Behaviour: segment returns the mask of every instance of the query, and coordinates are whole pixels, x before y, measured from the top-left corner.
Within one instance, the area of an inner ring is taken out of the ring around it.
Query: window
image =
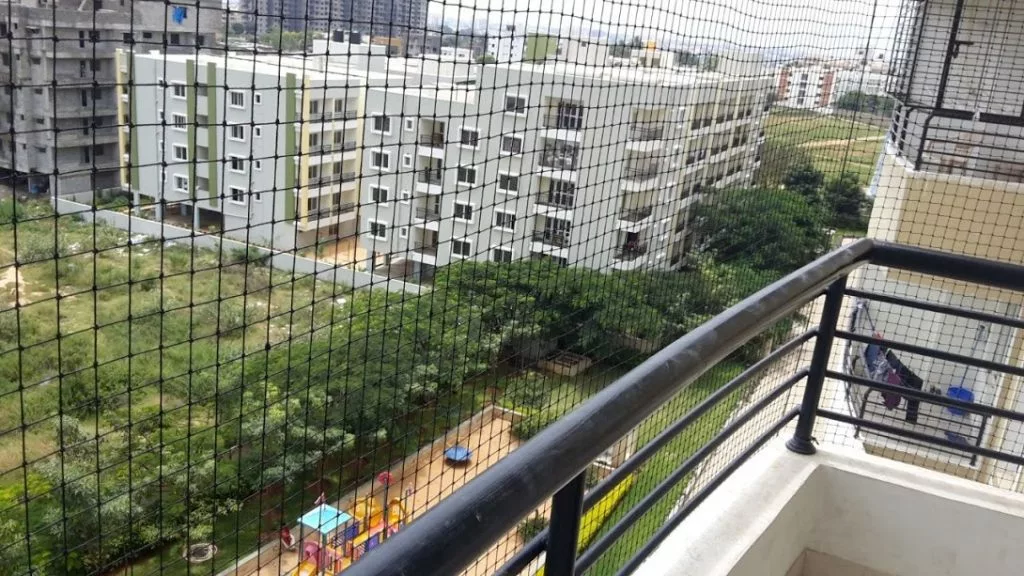
[[[467,222],[472,222],[473,214],[473,207],[471,204],[462,202],[455,202],[454,207],[454,219]]]
[[[399,231],[399,234],[400,238],[404,238],[403,239],[408,237],[408,227],[401,227]]]
[[[415,130],[415,120],[412,118],[405,118],[404,121],[404,128],[406,132],[411,132]]]
[[[254,102],[257,106],[262,104],[262,94],[259,92],[254,92],[253,97]],[[241,105],[244,105],[244,96],[243,99],[243,104]]]
[[[494,223],[495,227],[501,230],[513,232],[515,229],[516,217],[515,213],[495,210],[494,215]]]
[[[471,256],[472,248],[471,240],[452,240],[452,257],[467,258]]]
[[[476,184],[477,172],[475,167],[458,167],[457,178],[457,182],[460,184],[465,184],[472,185]]]
[[[186,88],[184,84],[178,83],[172,83],[171,87],[172,89],[172,96],[176,98],[180,98],[182,99],[186,98]]]
[[[401,190],[399,197],[399,202],[407,205],[410,203],[411,195],[409,190]]]
[[[385,222],[370,220],[369,223],[369,233],[372,238],[385,240],[387,236],[387,223]]]
[[[245,108],[245,96],[244,92],[235,90],[231,90],[229,93],[229,106],[236,108]]]
[[[501,152],[507,154],[520,155],[523,151],[523,138],[518,136],[503,136],[501,143]]]
[[[380,170],[390,170],[390,152],[384,151],[373,151],[371,154],[371,167]]]
[[[404,154],[403,157],[403,167],[406,168],[411,168],[412,166],[412,158],[410,154]]]
[[[370,193],[372,201],[376,203],[387,203],[389,200],[389,188],[377,185],[369,185]]]
[[[372,131],[377,133],[390,134],[391,130],[391,118],[383,115],[375,115],[372,119]]]
[[[500,263],[510,263],[513,258],[513,253],[511,249],[501,248],[492,248],[492,261]]]
[[[499,174],[498,181],[498,190],[507,194],[517,194],[519,190],[519,176],[511,174]]]
[[[182,161],[188,161],[188,150],[186,146],[182,145],[175,144],[173,147],[173,156],[175,160]]]
[[[262,170],[262,160],[258,159],[254,160],[254,164],[253,165],[255,170],[259,171]]]
[[[245,161],[243,157],[237,156],[229,156],[230,168],[231,171],[239,173],[245,173]]]
[[[229,135],[230,139],[245,142],[245,126],[240,124],[234,124],[229,126]]]
[[[230,200],[235,203],[241,204],[245,204],[245,193],[243,188],[233,186],[229,187],[230,195]]]
[[[185,131],[186,127],[187,119],[185,114],[172,113],[172,124],[175,130]]]
[[[507,113],[519,115],[526,115],[527,98],[523,96],[508,94],[505,99],[505,112]]]
[[[188,177],[183,175],[177,175],[177,174],[173,176],[173,186],[176,191],[184,192],[188,192]]]
[[[260,191],[251,190],[250,193],[251,198],[256,202],[261,202],[262,200],[262,195]]]
[[[479,131],[467,128],[461,128],[460,145],[466,147],[475,149],[479,148]]]
[[[262,127],[260,126],[254,126],[253,129],[253,134],[254,138],[261,138],[262,136]]]

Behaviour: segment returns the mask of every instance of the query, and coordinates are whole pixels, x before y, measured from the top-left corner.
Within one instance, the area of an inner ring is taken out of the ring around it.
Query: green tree
[[[237,35],[243,35],[246,31],[246,27],[244,23],[240,22],[233,22],[230,27],[231,33]]]
[[[866,230],[866,220],[864,216],[866,201],[866,197],[862,190],[859,180],[856,174],[844,172],[827,183],[823,189],[823,199],[829,214],[831,226],[836,228]]]
[[[803,197],[809,205],[816,206],[820,203],[824,178],[824,174],[810,163],[799,163],[791,166],[782,181],[786,189]]]
[[[274,27],[266,31],[259,39],[260,43],[272,46],[276,49],[289,52],[297,52],[309,47],[311,43],[311,37],[309,37],[303,32],[282,31],[279,27]]]
[[[827,236],[824,230],[820,211],[809,204],[803,196],[789,190],[735,189],[720,191],[713,201],[698,205],[695,232],[698,236],[698,253],[712,257],[719,263],[741,264],[759,270],[787,273],[809,262],[821,253],[827,245]]]
[[[527,36],[524,51],[524,61],[540,61],[545,60],[556,52],[558,44],[557,38],[550,36],[539,34],[532,34]]]
[[[489,54],[483,54],[476,59],[476,62],[480,64],[492,64],[497,62],[496,58]]]
[[[813,159],[807,150],[783,139],[773,138],[766,142],[762,151],[760,165],[755,176],[755,181],[758,187],[773,188],[782,185],[794,166],[813,165]]]
[[[835,107],[844,110],[863,112],[868,112],[881,115],[887,115],[891,113],[894,107],[895,103],[894,99],[886,96],[880,96],[873,94],[866,94],[860,91],[851,91],[843,94],[836,102]]]

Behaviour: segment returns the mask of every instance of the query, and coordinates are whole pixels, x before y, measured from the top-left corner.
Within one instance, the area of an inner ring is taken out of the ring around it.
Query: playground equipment
[[[401,498],[394,498],[388,501],[386,511],[375,497],[363,497],[353,501],[346,513],[326,504],[322,504],[302,516],[299,520],[301,528],[311,530],[315,540],[308,539],[303,546],[303,561],[291,576],[311,576],[317,574],[332,576],[343,571],[366,552],[375,548],[392,535],[398,532],[409,520],[407,510]],[[311,565],[314,573],[307,573]]]
[[[456,445],[449,448],[444,451],[444,457],[449,464],[462,465],[469,463],[472,456],[472,451],[467,447],[459,445]]]

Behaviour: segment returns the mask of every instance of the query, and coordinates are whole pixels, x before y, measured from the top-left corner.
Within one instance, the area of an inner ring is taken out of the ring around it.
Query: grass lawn
[[[605,530],[611,527],[679,466],[682,462],[720,430],[729,417],[740,397],[741,391],[737,391],[703,416],[654,455],[638,472],[634,485],[605,523]],[[612,576],[664,523],[665,519],[687,485],[685,481],[676,486],[657,502],[607,550],[587,572],[588,576]],[[643,422],[639,430],[638,445],[646,444],[662,430],[694,407],[702,400],[741,372],[743,366],[736,364],[719,364]]]
[[[806,145],[813,142],[857,139],[866,138],[879,138],[884,136],[884,129],[868,124],[853,121],[835,116],[796,111],[789,111],[775,107],[771,112],[765,126],[766,140],[778,139],[796,145]]]

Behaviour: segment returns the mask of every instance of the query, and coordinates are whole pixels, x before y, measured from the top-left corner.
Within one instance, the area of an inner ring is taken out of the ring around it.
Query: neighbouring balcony
[[[437,253],[438,246],[436,243],[430,244],[418,241],[413,244],[412,251],[423,255],[436,257]]]
[[[565,233],[537,230],[539,231],[534,231],[532,237],[533,241],[561,248],[568,247],[570,243],[569,234]]]
[[[634,141],[645,141],[660,140],[664,137],[665,131],[664,126],[649,124],[651,123],[635,123],[629,126],[629,138]]]
[[[653,206],[648,206],[622,211],[619,216],[619,219],[631,223],[637,223],[650,217],[653,213]]]
[[[519,520],[540,510],[547,526],[487,571],[502,574],[534,574],[542,565],[547,576],[583,575],[600,563],[616,573],[644,575],[778,576],[836,574],[903,576],[933,574],[960,576],[1018,575],[1024,556],[1018,535],[1024,531],[1024,500],[1015,481],[1024,415],[1013,404],[992,406],[1003,395],[994,387],[1022,369],[972,352],[970,336],[953,342],[938,331],[896,329],[913,314],[914,323],[947,326],[953,319],[983,321],[1009,338],[1022,325],[1016,315],[959,306],[926,301],[928,293],[891,286],[893,276],[922,277],[937,285],[957,284],[991,296],[991,287],[1016,300],[1024,290],[1024,266],[862,239],[826,255],[744,299],[677,340],[537,435],[347,570],[354,576],[415,573],[424,576],[457,575],[517,529]],[[666,467],[639,498],[620,502],[612,521],[580,548],[580,527],[615,494],[633,486],[638,476],[663,463]],[[760,354],[719,382],[683,413],[674,400],[718,363],[749,343]],[[588,468],[654,415],[665,414],[664,425],[595,483],[588,480]],[[943,376],[976,394],[948,393],[939,386],[914,386],[912,375],[936,363],[933,385]],[[992,426],[1015,425],[1002,435],[964,433],[985,420]],[[858,410],[861,397],[889,407],[875,412]],[[636,531],[638,521],[654,514],[658,522]],[[858,369],[850,354],[874,358]],[[877,325],[869,326],[864,311],[874,307]],[[1005,353],[1015,344],[993,335]],[[980,485],[1001,482],[1012,491]]]
[[[439,186],[442,185],[443,179],[443,175],[441,170],[433,169],[421,169],[417,174],[417,181],[423,184],[435,186]]]
[[[640,243],[627,243],[616,250],[613,256],[614,260],[627,261],[633,261],[647,254],[647,248],[646,244]]]
[[[579,169],[578,154],[567,152],[545,150],[542,154],[539,163],[542,167],[560,170],[566,170],[573,171]]]
[[[542,127],[547,129],[577,131],[582,130],[583,126],[582,112],[575,113],[553,112],[545,115],[542,119]]]
[[[423,207],[417,207],[414,212],[416,218],[429,221],[439,221],[441,218],[441,214],[439,210],[433,208]]]
[[[436,149],[443,149],[445,146],[445,138],[443,134],[421,134],[417,140],[419,146]]]
[[[645,181],[657,177],[661,172],[663,166],[659,163],[652,163],[650,164],[625,166],[623,173],[625,179],[636,182]]]
[[[335,173],[310,177],[308,184],[310,186],[321,186],[339,182],[350,182],[356,180],[356,173],[354,172]]]

